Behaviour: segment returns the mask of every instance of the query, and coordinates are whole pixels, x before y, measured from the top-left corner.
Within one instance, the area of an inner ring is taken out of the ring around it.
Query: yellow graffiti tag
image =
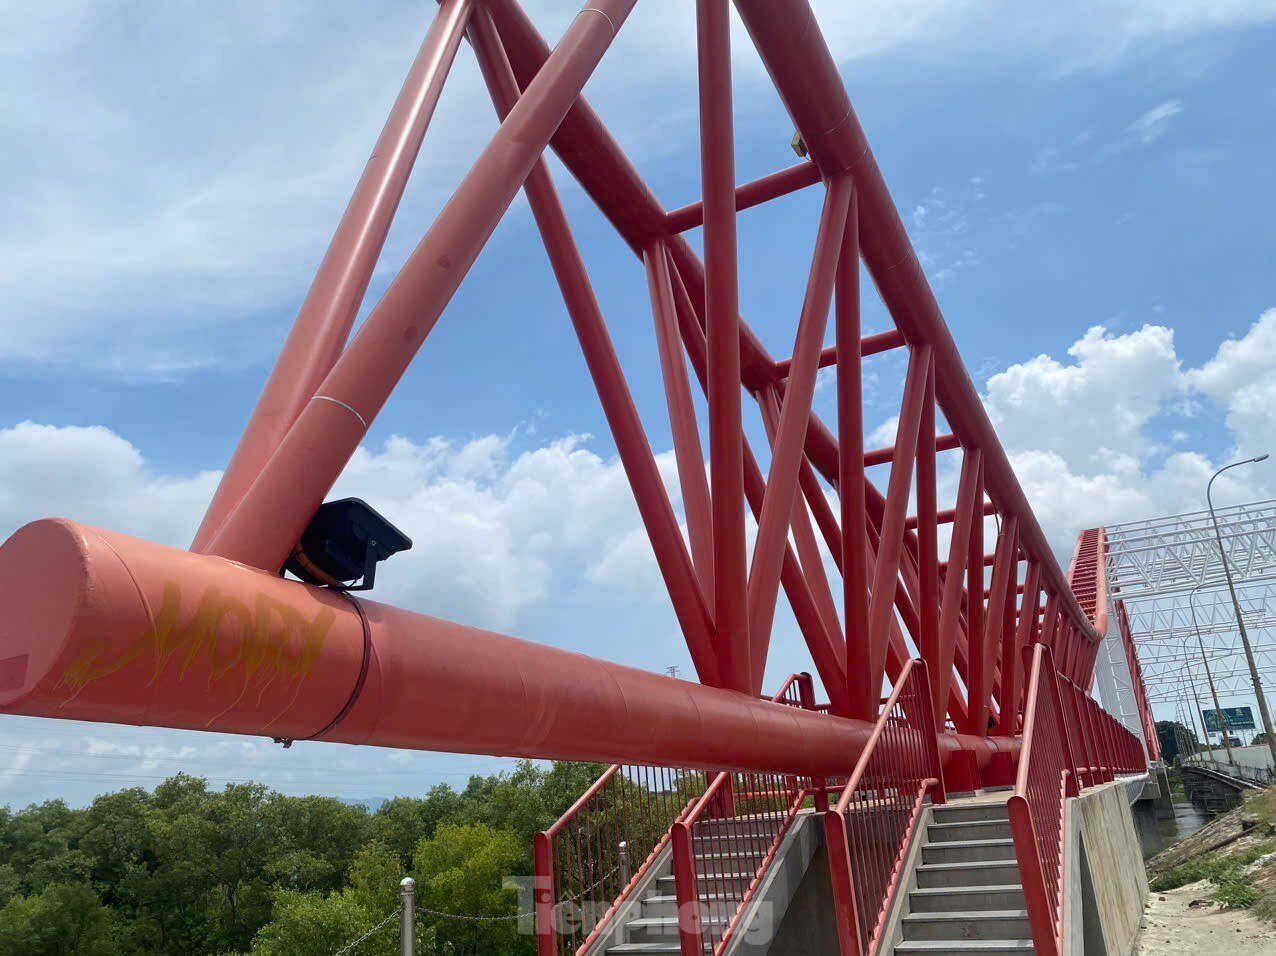
[[[211,585],[205,590],[193,615],[184,620],[180,587],[172,581],[164,585],[161,606],[148,631],[121,649],[106,640],[91,641],[68,666],[56,684],[67,691],[67,701],[73,700],[87,685],[113,675],[135,662],[149,660],[152,668],[148,684],[154,685],[171,665],[177,667],[178,680],[183,679],[193,664],[206,663],[208,689],[229,678],[242,683],[232,707],[254,686],[259,698],[275,680],[296,684],[293,695],[313,668],[337,616],[333,609],[322,606],[311,620],[285,603],[260,593],[249,604]]]

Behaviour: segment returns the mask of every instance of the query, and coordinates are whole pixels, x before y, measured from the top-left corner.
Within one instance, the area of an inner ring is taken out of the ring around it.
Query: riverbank
[[[1265,956],[1276,956],[1276,840],[1276,787],[1249,795],[1241,805],[1148,861],[1147,868],[1151,889],[1137,951],[1140,956],[1199,956],[1203,945],[1231,944],[1235,952]]]

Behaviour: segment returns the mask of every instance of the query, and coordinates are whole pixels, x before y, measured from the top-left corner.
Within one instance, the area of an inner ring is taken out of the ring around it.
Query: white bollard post
[[[400,919],[400,956],[415,956],[416,952],[415,913],[415,880],[410,877],[405,877],[401,882]]]

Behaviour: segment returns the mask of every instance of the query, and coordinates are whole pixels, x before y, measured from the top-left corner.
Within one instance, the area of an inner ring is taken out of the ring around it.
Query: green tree
[[[261,929],[250,951],[251,956],[330,956],[351,941],[374,927],[386,914],[377,915],[362,905],[349,893],[324,894],[317,892],[302,893],[284,890],[276,898],[272,920]],[[394,921],[380,932],[387,939],[391,938]],[[379,951],[369,945],[363,952],[369,953]],[[387,951],[386,942],[382,940],[381,952]]]
[[[1173,761],[1179,757],[1181,743],[1193,751],[1198,745],[1198,738],[1192,729],[1177,721],[1157,721],[1155,725],[1162,758],[1167,761]]]
[[[279,855],[280,835],[265,811],[269,793],[261,784],[234,784],[215,794],[195,787],[184,788],[158,816],[153,829],[157,859],[152,897],[147,908],[163,926],[163,952],[199,953],[246,949],[257,929],[269,918],[275,889],[271,879],[272,863]]]
[[[368,813],[364,808],[343,803],[335,798],[317,796],[295,797],[271,794],[262,805],[265,821],[278,842],[276,854],[270,864],[270,874],[281,888],[303,891],[314,890],[338,890],[343,884],[351,859],[365,840],[369,826]]]
[[[385,801],[369,821],[369,836],[394,850],[406,866],[410,862],[416,845],[423,838],[433,836],[439,823],[457,819],[465,805],[462,797],[446,784],[438,784],[431,788],[424,799],[400,796]]]
[[[399,883],[403,875],[403,868],[395,852],[378,842],[371,842],[359,850],[350,866],[350,886],[339,893],[301,893],[289,890],[282,891],[276,899],[272,920],[257,935],[250,956],[330,956],[353,939],[372,928],[398,909]],[[392,919],[391,926],[379,931],[389,938],[399,923]],[[371,944],[366,952],[376,952]]]
[[[14,896],[0,911],[0,956],[119,956],[120,950],[115,921],[110,911],[102,905],[93,889],[85,884],[56,884],[45,887],[37,896]]]
[[[516,913],[517,891],[504,882],[523,861],[524,850],[515,834],[477,823],[439,825],[434,837],[421,840],[414,855],[418,898],[422,906],[437,912],[474,917],[512,916]],[[492,921],[455,920],[423,912],[421,917],[422,937],[430,951],[468,956],[482,954],[494,956],[530,952],[531,938],[518,935],[516,920]]]

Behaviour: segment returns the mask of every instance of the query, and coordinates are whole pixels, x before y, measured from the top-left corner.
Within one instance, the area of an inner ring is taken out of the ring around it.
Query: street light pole
[[[1202,742],[1206,747],[1210,747],[1207,729],[1204,725],[1203,713],[1195,681],[1191,679],[1191,671],[1186,665],[1180,676],[1186,678],[1186,682],[1190,688],[1196,706],[1195,717],[1190,724],[1192,732],[1195,736],[1198,721],[1201,727],[1201,736],[1198,740],[1198,749]],[[1188,653],[1185,645],[1185,659]],[[1190,704],[1187,709],[1191,710]]]
[[[1189,594],[1190,611],[1200,650],[1201,656],[1215,708],[1216,719],[1222,732],[1222,736],[1228,759],[1229,764],[1234,764],[1230,735],[1225,715],[1220,705],[1219,699],[1201,634],[1194,603],[1196,594],[1202,585],[1197,585]],[[1208,726],[1205,727],[1208,743]],[[1213,759],[1213,750],[1211,745],[1211,759]],[[1204,727],[1204,717],[1202,712],[1202,723]]]
[[[1220,529],[1212,502],[1211,493],[1213,481],[1225,471],[1243,464],[1263,462],[1269,455],[1265,453],[1256,457],[1232,463],[1218,470],[1207,484],[1207,501],[1234,610],[1239,633],[1243,646],[1263,724],[1267,743],[1271,754],[1274,768],[1276,768],[1276,734],[1262,686],[1252,647],[1248,636]]]

